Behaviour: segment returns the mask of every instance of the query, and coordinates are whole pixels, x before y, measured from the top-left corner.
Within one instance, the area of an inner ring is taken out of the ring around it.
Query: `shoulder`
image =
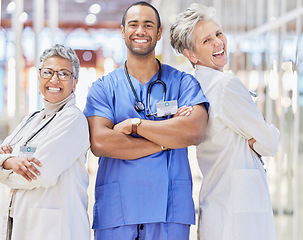
[[[92,87],[95,88],[99,88],[103,86],[110,85],[115,85],[122,76],[124,76],[124,71],[121,67],[114,70],[106,75],[99,78],[94,82],[93,81]]]
[[[186,71],[181,71],[169,65],[165,64],[163,64],[163,68],[162,73],[164,79],[165,77],[166,81],[171,81],[175,83],[176,82],[180,82],[181,86],[183,84],[188,85],[188,84],[190,85],[195,84],[193,85],[199,84],[196,78],[191,74],[184,72]]]
[[[167,75],[178,76],[183,78],[184,77],[192,78],[194,79],[193,75],[190,74],[185,72],[186,71],[182,71],[177,69],[176,68],[166,64],[163,64],[162,67],[162,71]]]
[[[80,124],[84,124],[87,125],[87,120],[83,112],[74,104],[70,104],[63,108],[58,114],[58,119],[60,118],[61,120],[59,121],[76,122]]]
[[[244,84],[238,77],[231,73],[222,73],[223,79],[222,84],[224,92],[225,91],[231,93],[239,92],[244,90],[244,91],[248,92],[248,90]]]
[[[229,91],[235,88],[235,86],[240,85],[242,86],[243,84],[239,78],[233,74],[229,72],[223,72],[208,68],[200,68],[195,71],[195,75],[198,80],[201,84],[203,88],[209,88],[213,89],[213,88],[217,89],[217,91],[221,90],[222,91]]]

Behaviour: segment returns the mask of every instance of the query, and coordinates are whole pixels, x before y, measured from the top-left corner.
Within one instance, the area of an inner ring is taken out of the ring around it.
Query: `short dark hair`
[[[122,25],[125,29],[125,19],[128,11],[131,7],[139,5],[140,6],[145,6],[149,7],[153,9],[156,15],[157,21],[158,26],[157,27],[158,32],[161,26],[161,21],[160,16],[158,11],[154,6],[147,2],[143,1],[139,1],[139,2],[134,3],[127,8],[123,15],[122,20]]]

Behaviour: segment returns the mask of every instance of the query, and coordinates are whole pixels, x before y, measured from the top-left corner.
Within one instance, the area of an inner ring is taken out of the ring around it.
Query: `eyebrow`
[[[61,71],[66,70],[72,73],[74,72],[66,68],[61,68],[63,69],[57,70],[57,71]],[[54,71],[56,71],[56,70],[53,69],[49,67],[43,67],[40,69],[48,69]]]
[[[136,20],[130,20],[126,23],[128,24],[133,23],[137,23],[140,21]],[[150,20],[145,20],[144,23],[150,23],[154,25],[156,24],[152,21]]]
[[[210,38],[212,34],[210,34],[206,36],[202,39],[204,41],[208,38]],[[217,29],[215,33],[217,34],[219,32],[223,32],[221,28],[220,28],[218,29]]]

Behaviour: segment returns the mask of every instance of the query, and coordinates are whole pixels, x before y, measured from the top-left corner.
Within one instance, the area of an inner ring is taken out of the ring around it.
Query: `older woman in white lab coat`
[[[49,49],[45,50],[40,59],[41,65],[39,71],[39,88],[44,97],[44,109],[28,116],[20,123],[10,136],[6,138],[1,146],[0,155],[0,181],[11,189],[9,204],[5,216],[0,217],[7,219],[2,227],[3,233],[0,237],[1,240],[77,240],[90,240],[90,229],[87,211],[88,199],[87,191],[88,185],[88,174],[86,168],[86,154],[89,147],[89,138],[87,121],[83,114],[75,105],[74,91],[78,80],[79,72],[79,59],[72,49],[58,44]]]
[[[171,43],[177,52],[185,55],[196,69],[195,76],[200,83],[203,90],[210,103],[209,120],[204,140],[197,148],[197,157],[203,177],[203,181],[200,193],[199,210],[199,222],[198,231],[200,240],[272,240],[276,239],[273,213],[263,163],[259,155],[268,156],[274,156],[278,146],[279,132],[275,126],[266,123],[262,115],[258,110],[248,90],[236,76],[222,71],[227,62],[227,40],[219,25],[214,22],[213,17],[215,12],[213,7],[209,8],[199,4],[193,4],[179,15],[171,28]]]

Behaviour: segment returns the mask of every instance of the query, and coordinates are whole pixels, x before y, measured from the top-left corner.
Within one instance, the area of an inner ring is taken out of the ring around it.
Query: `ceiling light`
[[[90,6],[89,11],[91,13],[96,14],[100,12],[101,10],[101,6],[98,4],[94,4]]]
[[[92,14],[88,14],[85,19],[86,24],[91,25],[95,23],[97,19],[96,15]]]
[[[19,21],[23,23],[27,21],[28,17],[28,14],[26,12],[22,12],[19,17]]]
[[[10,2],[7,6],[6,11],[11,14],[15,11],[16,7],[16,3],[14,2]]]

